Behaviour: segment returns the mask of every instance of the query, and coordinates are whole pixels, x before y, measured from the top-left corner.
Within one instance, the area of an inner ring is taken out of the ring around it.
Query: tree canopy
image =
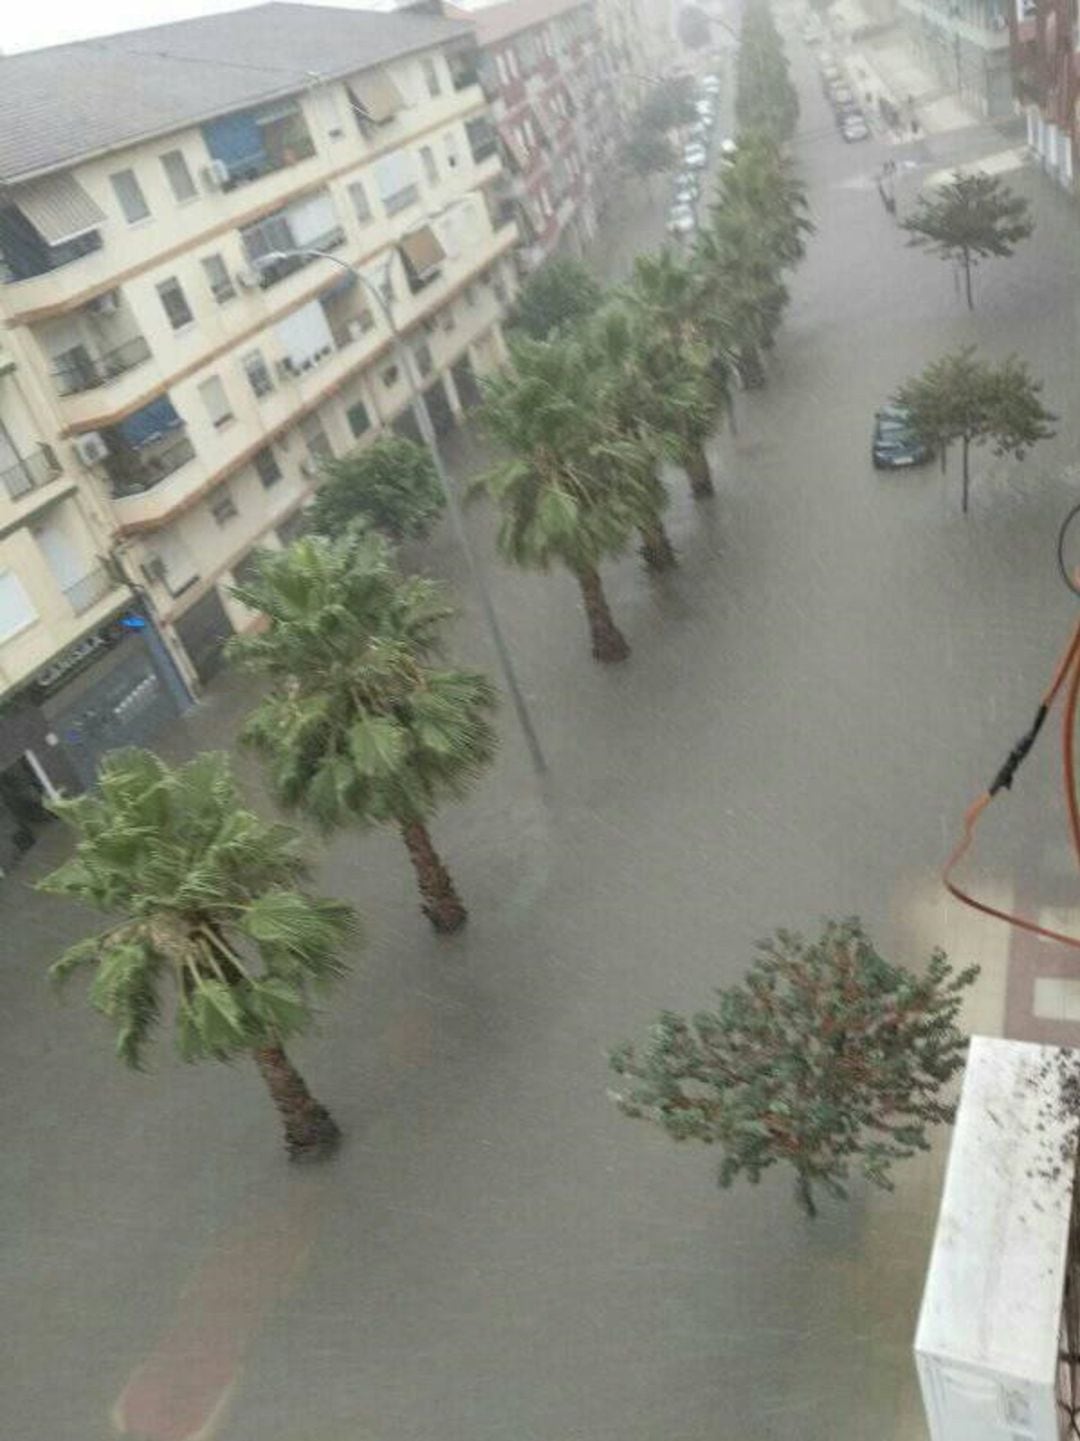
[[[798,98],[790,77],[781,39],[767,0],[748,0],[744,7],[736,65],[736,118],[740,133],[759,131],[781,142],[789,140],[794,133],[798,117]]]
[[[674,169],[677,162],[674,148],[664,133],[638,127],[630,135],[623,147],[623,159],[630,170],[636,175],[643,178]]]
[[[329,459],[322,467],[323,479],[309,514],[312,530],[331,537],[339,534],[354,521],[364,521],[393,541],[425,537],[446,503],[432,457],[426,447],[387,432],[365,448],[343,457]]]
[[[1017,243],[1031,235],[1034,227],[1026,200],[1009,189],[999,177],[980,172],[964,173],[957,171],[949,181],[928,195],[920,195],[913,213],[901,222],[909,234],[909,245],[924,248],[961,266],[964,272],[967,303],[973,309],[972,270],[982,258],[1011,256]]]
[[[943,458],[952,442],[960,441],[962,461],[962,510],[968,511],[970,483],[969,452],[973,445],[989,444],[997,456],[1011,455],[1019,461],[1037,441],[1052,437],[1055,418],[1043,405],[1039,397],[1043,386],[1032,378],[1025,363],[1013,355],[997,366],[980,360],[970,345],[938,359],[897,391],[894,402],[908,411],[912,430],[931,448],[941,450]]]
[[[556,332],[570,328],[593,312],[603,299],[601,286],[581,262],[570,258],[556,257],[547,261],[525,281],[516,299],[510,318],[511,327],[536,340],[547,340]]]
[[[698,1140],[720,1148],[719,1184],[726,1188],[742,1175],[755,1184],[771,1166],[782,1163],[795,1168],[798,1203],[813,1216],[816,1187],[842,1198],[853,1170],[889,1190],[892,1164],[929,1148],[928,1127],[953,1118],[953,1105],[940,1097],[942,1088],[963,1065],[967,1041],[957,1024],[964,993],[977,976],[977,966],[954,972],[943,952],[935,949],[921,974],[890,963],[879,955],[857,919],[828,922],[813,943],[782,930],[761,944],[743,984],[718,990],[716,1007],[687,1018],[663,1011],[640,1050],[628,1043],[613,1051],[609,1062],[622,1084],[612,1097],[627,1115],[656,1122],[675,1140]]]

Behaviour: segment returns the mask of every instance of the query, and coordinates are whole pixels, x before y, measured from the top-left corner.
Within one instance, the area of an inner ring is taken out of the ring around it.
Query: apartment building
[[[1044,171],[1066,190],[1075,189],[1080,96],[1080,27],[1074,0],[1011,0],[1010,31],[1014,93],[1026,116],[1028,145]]]
[[[408,383],[393,355],[391,330],[358,275],[387,300],[438,429],[446,429],[479,397],[478,378],[504,358],[500,317],[514,283],[515,224],[500,202],[501,160],[468,26],[430,13],[384,14],[276,3],[0,60],[0,310],[11,373],[0,381],[8,478],[0,502],[0,677],[20,704],[0,710],[0,725],[40,696],[43,674],[78,690],[86,735],[58,783],[89,779],[100,753],[146,733],[216,669],[226,637],[251,620],[227,592],[259,546],[279,546],[300,531],[323,458],[363,446],[385,425],[412,434]],[[125,658],[127,689],[113,677],[118,653],[138,647],[151,671],[140,677]],[[74,752],[76,726],[50,725],[58,750]],[[122,635],[106,634],[114,616],[128,617]],[[15,388],[30,400],[23,411],[7,397]]]
[[[470,11],[444,5],[446,15],[474,21],[479,55],[477,70],[497,125],[504,171],[495,189],[502,216],[515,219],[522,244],[517,259],[522,274],[532,270],[559,249],[575,254],[595,232],[598,205],[602,206],[615,175],[619,129],[612,61],[598,18],[596,0],[507,0]]]
[[[1008,6],[1026,0],[899,0],[899,15],[916,49],[944,87],[956,93],[973,111],[992,120],[1013,114],[1009,53],[1010,48]]]

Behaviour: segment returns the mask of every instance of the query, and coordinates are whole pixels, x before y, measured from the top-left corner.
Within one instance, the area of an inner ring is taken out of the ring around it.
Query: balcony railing
[[[0,471],[0,480],[12,500],[17,499],[54,479],[60,472],[60,466],[53,451],[43,444],[35,452]]]
[[[195,457],[195,449],[185,433],[180,433],[139,451],[118,450],[105,457],[104,468],[110,481],[114,499],[139,494],[151,489]]]
[[[71,585],[64,587],[64,593],[75,615],[81,615],[90,609],[112,589],[112,581],[104,566],[97,565],[83,577]]]
[[[151,357],[151,348],[144,337],[138,336],[110,350],[94,355],[84,352],[75,357],[61,360],[53,365],[52,372],[58,393],[63,397],[99,387],[140,365]]]
[[[259,286],[264,289],[269,288],[319,258],[308,251],[299,251],[293,254],[288,254],[277,260],[257,263]],[[323,251],[337,249],[346,242],[346,235],[343,228],[337,227],[311,244],[311,250]]]

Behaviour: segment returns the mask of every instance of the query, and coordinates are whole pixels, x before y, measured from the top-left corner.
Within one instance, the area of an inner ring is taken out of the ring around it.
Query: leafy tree
[[[279,552],[261,552],[255,577],[233,591],[244,604],[268,618],[266,629],[230,641],[231,651],[247,666],[266,675],[275,683],[248,720],[242,737],[268,761],[273,788],[283,806],[300,811],[326,832],[347,825],[393,824],[399,829],[416,872],[424,912],[439,932],[454,932],[464,924],[467,913],[431,840],[427,824],[442,800],[461,797],[494,755],[495,737],[489,717],[496,701],[493,687],[483,674],[431,664],[448,611],[434,582],[398,573],[390,547],[378,535],[352,530],[334,540],[310,536]]]
[[[555,332],[572,327],[592,313],[600,304],[603,292],[598,282],[580,261],[557,257],[547,261],[526,280],[517,297],[510,321],[512,326],[534,340],[548,340]]]
[[[930,196],[920,195],[914,212],[901,223],[910,234],[909,245],[925,248],[961,266],[964,273],[968,308],[973,310],[972,270],[981,258],[1010,256],[1018,242],[1030,236],[1034,227],[1026,200],[1012,192],[998,177],[979,172],[964,174],[956,171],[952,179]]]
[[[719,990],[717,1007],[688,1019],[663,1011],[640,1052],[628,1043],[611,1054],[610,1063],[625,1085],[612,1097],[626,1114],[659,1123],[675,1140],[697,1140],[718,1146],[722,1154],[718,1178],[724,1188],[742,1175],[755,1184],[769,1167],[781,1162],[795,1167],[797,1200],[810,1216],[815,1214],[815,1186],[839,1198],[854,1167],[875,1185],[890,1189],[892,1164],[928,1148],[927,1127],[953,1118],[953,1106],[939,1098],[941,1089],[963,1065],[967,1040],[957,1025],[964,992],[978,974],[977,966],[955,973],[941,950],[934,951],[922,975],[888,963],[876,951],[857,919],[828,923],[815,943],[783,931],[762,944],[743,984]]]
[[[175,770],[145,750],[122,750],[104,758],[95,792],[53,803],[55,810],[76,835],[75,856],[39,883],[41,889],[77,899],[120,918],[113,927],[70,948],[50,970],[59,982],[84,965],[96,968],[89,994],[91,1004],[117,1026],[116,1053],[131,1067],[141,1069],[145,1048],[161,1019],[164,989],[173,989],[175,1038],[180,1054],[187,1061],[251,1055],[283,1120],[287,1146],[294,1158],[326,1152],[340,1137],[330,1114],[314,1099],[284,1050],[285,1042],[308,1029],[313,1021],[312,995],[344,973],[341,948],[353,928],[352,912],[342,903],[310,897],[299,885],[306,873],[297,835],[290,828],[266,822],[244,807],[224,753],[205,753]]]
[[[446,502],[430,452],[424,446],[389,433],[379,436],[370,446],[346,456],[328,460],[322,468],[323,480],[310,513],[314,532],[330,536],[339,535],[352,521],[363,520],[395,542],[426,536]]]
[[[639,127],[632,132],[623,148],[623,159],[632,173],[641,178],[647,179],[658,173],[672,170],[676,163],[675,152],[666,135],[646,128]]]
[[[719,175],[713,217],[731,209],[752,216],[757,246],[779,270],[790,269],[804,258],[806,238],[815,230],[809,217],[805,186],[795,174],[791,160],[779,144],[766,133],[749,132],[740,137],[738,150]]]
[[[677,19],[677,29],[680,41],[689,49],[700,50],[708,45],[710,37],[710,22],[707,13],[697,4],[685,4],[679,12]]]
[[[694,97],[694,82],[691,76],[672,76],[664,79],[649,87],[638,110],[635,128],[665,134],[673,128],[692,124],[697,118]]]
[[[1035,442],[1053,436],[1052,422],[1056,419],[1040,402],[1041,384],[1032,379],[1025,363],[1013,356],[997,367],[978,360],[972,347],[966,347],[932,363],[923,373],[902,386],[893,399],[910,413],[912,430],[930,447],[941,450],[943,468],[949,444],[960,441],[962,462],[962,511],[968,512],[970,481],[969,456],[971,446],[990,443],[996,456],[1012,455],[1020,461]]]
[[[766,133],[780,143],[792,138],[798,118],[798,98],[790,77],[782,43],[767,0],[748,0],[744,7],[736,65],[736,92],[735,111],[739,132],[756,131]]]
[[[543,570],[559,563],[573,574],[581,589],[595,659],[604,662],[622,661],[630,650],[613,620],[598,570],[603,559],[623,554],[642,515],[641,486],[651,483],[652,457],[645,445],[614,432],[594,403],[598,389],[581,343],[561,338],[555,342],[512,341],[512,369],[489,381],[481,420],[509,457],[475,482],[497,503],[502,515],[498,538],[499,551],[514,565]]]

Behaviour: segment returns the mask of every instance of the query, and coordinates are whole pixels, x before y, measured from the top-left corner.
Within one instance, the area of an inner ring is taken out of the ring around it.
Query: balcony
[[[499,144],[497,131],[485,115],[466,122],[466,130],[471,155],[474,163],[478,165],[492,156],[498,153]]]
[[[202,133],[212,161],[204,173],[204,181],[212,188],[229,192],[315,156],[315,146],[302,112],[294,100],[227,115],[203,125]]]
[[[138,335],[108,350],[93,355],[86,347],[80,346],[54,361],[51,371],[57,391],[63,397],[77,394],[106,385],[151,358],[151,349],[145,337]]]
[[[76,616],[83,615],[108,594],[113,587],[113,583],[104,566],[96,565],[91,571],[74,583],[63,588],[64,594]]]
[[[125,444],[115,433],[109,434],[110,450],[103,463],[113,497],[117,499],[142,493],[153,488],[195,458],[196,452],[184,429],[154,438],[138,448]]]
[[[23,458],[0,472],[0,479],[9,497],[13,500],[18,499],[57,477],[61,468],[52,450],[48,446],[42,445],[32,455]]]

